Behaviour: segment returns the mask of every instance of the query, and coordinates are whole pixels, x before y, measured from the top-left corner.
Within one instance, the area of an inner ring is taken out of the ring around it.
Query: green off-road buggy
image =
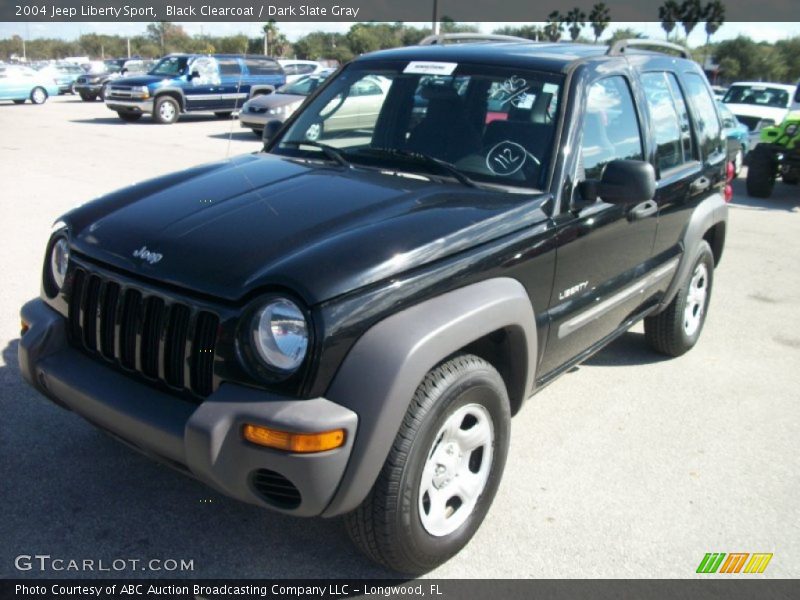
[[[772,192],[776,178],[780,176],[784,183],[795,185],[800,181],[800,111],[796,111],[789,114],[780,125],[763,128],[760,135],[760,142],[751,152],[748,156],[748,172],[746,182],[747,191],[750,196],[764,198],[768,198]]]

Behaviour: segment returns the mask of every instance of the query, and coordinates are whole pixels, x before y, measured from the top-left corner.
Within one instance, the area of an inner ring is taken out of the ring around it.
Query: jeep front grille
[[[186,304],[171,301],[147,290],[118,283],[77,267],[74,272],[69,294],[68,317],[70,339],[73,344],[93,355],[98,355],[130,373],[134,373],[152,382],[161,382],[176,390],[188,391],[201,398],[209,395],[214,389],[213,366],[220,319],[212,312],[195,309]]]

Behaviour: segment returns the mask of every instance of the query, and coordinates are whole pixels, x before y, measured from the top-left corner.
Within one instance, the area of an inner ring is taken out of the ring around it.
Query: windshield
[[[724,103],[757,105],[780,108],[787,108],[789,104],[789,92],[783,89],[757,85],[734,85],[728,90],[723,99]]]
[[[287,84],[279,88],[276,93],[308,96],[324,82],[325,78],[324,76],[313,75],[315,76],[305,76],[292,83]]]
[[[550,163],[562,82],[561,75],[505,68],[430,62],[357,62],[343,71],[298,116],[272,148],[273,152],[283,155],[320,158],[324,156],[320,144],[335,148],[340,156],[351,164],[454,178],[466,181],[513,187],[542,189]]]
[[[161,59],[149,73],[153,75],[159,75],[174,76],[182,74],[186,69],[188,62],[188,57],[178,57],[173,56]]]

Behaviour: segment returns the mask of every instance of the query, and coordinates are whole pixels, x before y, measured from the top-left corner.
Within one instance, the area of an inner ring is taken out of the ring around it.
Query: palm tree
[[[561,37],[563,30],[564,17],[556,10],[551,12],[547,19],[546,24],[544,27],[544,35],[552,42],[557,42]]]
[[[720,0],[713,0],[705,6],[704,13],[706,36],[706,42],[703,59],[703,67],[704,69],[711,38],[725,22],[725,8]]]
[[[686,33],[687,41],[691,32],[697,24],[704,16],[704,10],[700,0],[684,0],[680,7],[680,20]]]
[[[589,15],[589,19],[594,33],[596,43],[610,23],[610,12],[608,8],[604,3],[601,2],[594,5]]]
[[[662,27],[665,31],[667,35],[667,40],[669,40],[670,36],[676,25],[680,17],[680,7],[675,0],[666,0],[666,2],[659,8],[658,15]]]
[[[572,41],[576,41],[580,34],[581,30],[585,24],[586,15],[577,6],[569,11],[566,16],[566,21],[569,25],[568,30],[569,30]]]
[[[264,35],[264,55],[269,55],[270,42],[276,38],[278,34],[278,28],[274,19],[270,19],[262,28]]]

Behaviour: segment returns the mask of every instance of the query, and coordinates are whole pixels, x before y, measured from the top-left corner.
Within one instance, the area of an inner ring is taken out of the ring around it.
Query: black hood
[[[235,302],[255,289],[277,286],[289,288],[312,304],[390,277],[529,225],[530,217],[541,212],[530,210],[530,203],[542,198],[490,192],[460,185],[412,179],[365,169],[325,166],[261,153],[203,166],[128,187],[83,206],[64,216],[72,231],[73,250],[125,271]],[[144,248],[163,257],[153,264],[140,256]]]

